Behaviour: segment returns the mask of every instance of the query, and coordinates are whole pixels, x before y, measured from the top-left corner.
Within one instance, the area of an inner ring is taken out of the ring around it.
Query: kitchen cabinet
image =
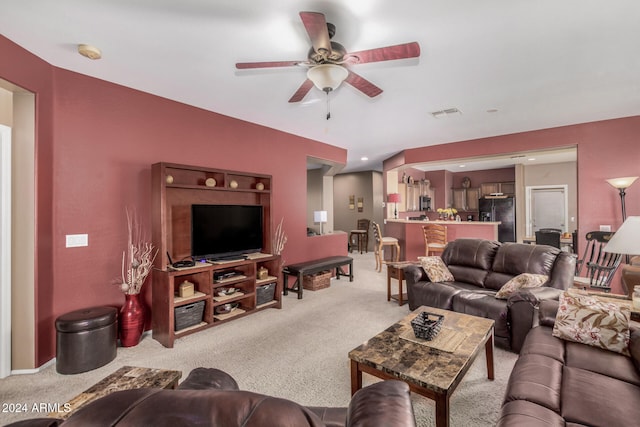
[[[420,207],[420,196],[430,197],[433,202],[434,198],[434,190],[431,189],[427,182],[405,183],[398,183],[398,192],[400,195],[400,202],[397,208],[398,212],[414,212],[423,211]]]
[[[452,207],[459,211],[463,211],[466,210],[466,204],[467,206],[466,197],[466,189],[462,188],[452,188]]]
[[[478,211],[478,201],[480,192],[480,188],[452,188],[452,207],[460,211]]]
[[[467,211],[478,211],[479,207],[480,189],[481,188],[476,187],[472,188],[468,188],[466,193]]]
[[[493,194],[500,193],[506,195],[511,196],[515,194],[515,182],[495,182],[493,183],[481,183],[480,189],[481,197],[489,196]]]

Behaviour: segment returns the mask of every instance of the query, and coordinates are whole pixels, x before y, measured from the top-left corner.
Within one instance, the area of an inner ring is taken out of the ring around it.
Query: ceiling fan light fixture
[[[312,81],[317,88],[327,93],[337,89],[340,85],[348,76],[348,71],[342,66],[334,64],[321,64],[309,69],[307,73],[307,78]]]

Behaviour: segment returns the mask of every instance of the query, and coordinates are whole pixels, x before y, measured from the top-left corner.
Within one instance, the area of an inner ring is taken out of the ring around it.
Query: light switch
[[[66,235],[66,246],[67,248],[72,247],[83,247],[88,246],[88,234],[76,234],[72,235]]]
[[[600,231],[605,232],[610,232],[611,230],[611,225],[600,225],[599,228]]]

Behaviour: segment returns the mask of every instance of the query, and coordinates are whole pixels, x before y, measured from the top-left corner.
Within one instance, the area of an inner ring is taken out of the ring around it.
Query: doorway
[[[526,234],[529,236],[534,236],[536,231],[542,228],[556,228],[562,230],[562,232],[567,232],[568,216],[568,190],[567,185],[546,185],[544,186],[534,186],[526,187]]]
[[[0,378],[6,378],[11,373],[11,223],[11,164],[11,130],[8,126],[0,125]]]
[[[36,367],[36,346],[37,314],[35,310],[36,252],[37,236],[36,238],[35,159],[36,119],[35,94],[4,80],[0,79],[0,123],[4,126],[2,132],[2,163],[0,171],[2,175],[2,185],[10,185],[9,196],[3,191],[0,207],[5,225],[8,221],[9,232],[0,231],[0,245],[2,249],[0,288],[0,376],[17,373],[30,372]],[[10,153],[5,156],[7,145],[10,141]],[[5,269],[5,263],[9,263],[9,267]]]

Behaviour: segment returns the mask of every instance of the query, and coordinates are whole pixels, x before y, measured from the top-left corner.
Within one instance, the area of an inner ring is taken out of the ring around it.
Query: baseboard
[[[26,375],[39,373],[41,371],[56,363],[56,359],[55,357],[35,369],[23,369],[11,370],[10,375]],[[152,337],[152,330],[148,330],[143,332],[141,339],[148,337],[146,336]],[[118,342],[119,345],[119,339]]]
[[[13,370],[11,371],[11,375],[23,375],[39,373],[41,371],[56,363],[56,359],[54,356],[54,358],[50,360],[42,365],[36,368],[32,369],[21,369]]]

